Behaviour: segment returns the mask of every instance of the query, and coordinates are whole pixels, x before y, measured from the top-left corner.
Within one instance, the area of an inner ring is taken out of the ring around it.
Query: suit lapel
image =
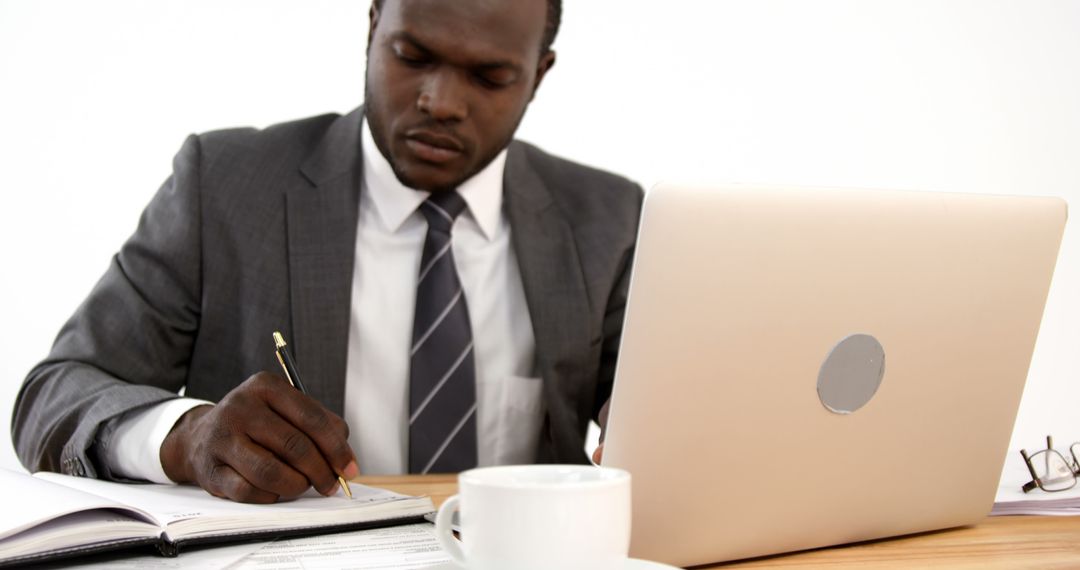
[[[581,326],[590,320],[581,317],[589,313],[589,301],[580,259],[572,229],[554,201],[543,181],[529,163],[521,144],[513,143],[509,148],[504,179],[505,206],[512,230],[512,242],[518,261],[536,341],[539,369],[546,381],[553,379],[558,365],[582,347],[588,346],[589,332]]]
[[[343,413],[350,305],[358,211],[361,161],[360,128],[362,109],[335,120],[315,150],[301,166],[301,172],[311,184],[292,187],[286,193],[289,275],[292,328],[290,340],[298,366],[310,395],[339,415]]]
[[[360,133],[362,107],[335,121],[300,170],[311,185],[292,186],[286,194],[290,297],[292,324],[290,343],[310,394],[338,415],[343,413],[351,295],[362,163]],[[545,379],[553,379],[559,364],[589,343],[589,331],[581,327],[590,305],[573,231],[538,174],[529,163],[521,144],[513,143],[509,146],[504,183],[505,206],[512,230],[512,242],[517,258],[536,341],[538,366]]]

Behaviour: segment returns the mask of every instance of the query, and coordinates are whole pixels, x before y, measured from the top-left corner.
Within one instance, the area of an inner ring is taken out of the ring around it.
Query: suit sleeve
[[[30,371],[17,397],[12,423],[13,442],[20,460],[31,471],[45,470],[90,477],[113,478],[105,462],[112,431],[121,416],[127,412],[176,398],[187,377],[191,352],[200,318],[201,260],[199,177],[201,155],[199,138],[190,136],[174,159],[174,170],[143,212],[137,229],[113,259],[103,277],[60,332],[47,358]]]

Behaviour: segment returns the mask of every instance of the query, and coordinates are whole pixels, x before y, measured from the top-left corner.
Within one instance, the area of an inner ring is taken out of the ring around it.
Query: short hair
[[[547,0],[547,14],[544,32],[541,45],[541,55],[551,52],[551,48],[557,35],[561,22],[562,0]],[[374,7],[381,11],[386,0],[373,0]]]

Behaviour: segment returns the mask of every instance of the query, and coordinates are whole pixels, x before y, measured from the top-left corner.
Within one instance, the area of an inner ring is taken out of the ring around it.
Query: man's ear
[[[369,51],[372,44],[372,41],[378,21],[380,13],[375,3],[373,1],[369,11],[369,26],[367,47],[367,51]]]
[[[530,101],[535,97],[536,93],[540,86],[543,79],[548,71],[555,65],[556,59],[556,53],[552,50],[550,50],[541,57],[537,66],[535,79],[532,93],[530,97]]]

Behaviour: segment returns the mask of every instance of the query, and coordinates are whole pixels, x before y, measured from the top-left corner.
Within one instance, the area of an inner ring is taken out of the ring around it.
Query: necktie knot
[[[420,210],[428,221],[429,229],[449,233],[455,219],[467,207],[464,200],[455,190],[448,190],[434,193],[421,205]]]

